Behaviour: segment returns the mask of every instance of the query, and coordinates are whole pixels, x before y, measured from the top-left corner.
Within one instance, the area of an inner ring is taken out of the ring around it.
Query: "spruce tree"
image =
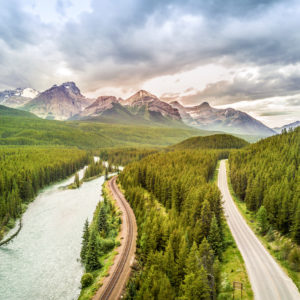
[[[293,238],[297,243],[298,244],[300,245],[300,202],[299,200],[298,205],[297,210],[296,210],[294,223],[293,228]]]
[[[108,231],[108,227],[107,218],[106,209],[104,205],[102,204],[99,212],[98,219],[98,229],[101,234],[105,236],[107,235]]]
[[[88,247],[89,239],[89,223],[87,218],[84,225],[84,227],[82,239],[82,246],[80,255],[81,257],[81,259],[84,263],[86,256]]]
[[[97,238],[97,234],[96,230],[92,229],[89,240],[88,247],[86,255],[85,262],[86,271],[89,272],[93,271],[102,267],[102,266],[98,259],[98,251]]]
[[[202,237],[207,237],[209,233],[211,223],[212,215],[211,209],[210,207],[210,203],[207,201],[209,200],[205,200],[202,207],[201,214],[201,225],[202,225],[201,229],[202,233]]]
[[[194,272],[190,273],[188,273],[185,277],[184,282],[182,286],[182,297],[180,297],[180,299],[185,300],[191,300],[189,299],[198,300],[206,300],[210,299],[210,289],[207,277],[207,274],[202,265],[199,269]]]
[[[221,256],[222,244],[221,238],[217,221],[217,220],[214,214],[211,222],[210,231],[208,237],[208,241],[210,244],[213,250],[215,255],[219,257]]]
[[[260,233],[264,235],[267,232],[268,228],[267,213],[265,208],[263,207],[265,206],[261,206],[259,210],[258,211],[257,216],[258,224],[260,231]]]

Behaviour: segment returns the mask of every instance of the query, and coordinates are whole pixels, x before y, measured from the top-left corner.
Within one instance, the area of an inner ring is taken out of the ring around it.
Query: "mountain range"
[[[297,122],[290,123],[285,125],[281,127],[277,127],[273,128],[273,130],[279,133],[281,133],[281,131],[285,129],[287,130],[296,128],[296,127],[300,126],[300,121],[295,121]]]
[[[144,90],[139,91],[127,99],[116,98],[115,96],[101,96],[96,99],[91,99],[84,96],[74,82],[67,82],[60,85],[55,85],[41,93],[30,88],[0,91],[0,104],[10,107],[28,111],[44,119],[67,120],[79,120],[96,121],[108,123],[124,123],[149,125],[188,126],[213,131],[222,131],[237,134],[243,134],[259,136],[268,136],[278,133],[277,127],[273,130],[246,113],[232,108],[218,109],[210,106],[207,102],[194,106],[185,106],[177,101],[168,103],[161,100],[156,96]]]

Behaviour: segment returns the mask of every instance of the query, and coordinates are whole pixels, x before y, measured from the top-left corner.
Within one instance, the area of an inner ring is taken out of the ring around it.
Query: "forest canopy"
[[[266,209],[268,221],[277,229],[285,234],[290,234],[299,245],[300,243],[300,171],[299,167],[300,159],[300,126],[294,130],[285,131],[281,134],[265,139],[242,150],[231,152],[229,157],[230,171],[230,176],[233,188],[238,197],[243,201],[245,201],[248,209],[257,212],[262,205]]]
[[[53,147],[48,148],[38,147],[5,147],[0,149],[0,237],[3,228],[11,218],[14,219],[20,216],[23,210],[22,206],[32,200],[37,194],[40,189],[54,182],[67,177],[89,162],[89,157],[85,151],[76,149],[60,148]]]
[[[220,193],[215,184],[209,182],[214,172],[218,159],[224,154],[217,151],[194,151],[190,150],[158,153],[148,156],[140,161],[129,164],[119,176],[120,183],[125,190],[126,199],[130,202],[136,216],[138,227],[137,251],[138,255],[138,270],[130,281],[127,293],[127,299],[208,299],[217,293],[218,274],[218,267],[224,245],[222,228],[223,216]]]
[[[175,145],[169,147],[169,148],[174,150],[195,149],[238,149],[246,146],[250,144],[249,143],[242,139],[228,134],[214,134],[216,135],[202,136],[192,137],[185,140]]]

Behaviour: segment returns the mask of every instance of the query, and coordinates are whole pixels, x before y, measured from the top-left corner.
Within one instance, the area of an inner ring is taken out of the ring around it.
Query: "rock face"
[[[196,106],[184,106],[176,101],[169,103],[174,107],[178,109],[185,123],[202,129],[218,131],[223,131],[231,133],[242,134],[254,135],[269,136],[274,134],[275,132],[271,129],[259,121],[247,114],[241,111],[230,108],[222,109],[217,109],[212,107],[206,102]]]
[[[39,92],[31,88],[18,88],[14,90],[7,90],[0,92],[0,104],[13,108],[18,108],[24,105],[30,101],[34,98],[39,94]]]
[[[173,107],[169,104],[160,100],[159,98],[152,94],[146,91],[142,90],[140,90],[132,96],[124,101],[119,102],[123,105],[123,106],[131,108],[131,111],[134,112],[138,113],[140,110],[157,113],[161,114],[163,117],[167,117],[174,120],[181,120],[181,117],[179,112],[178,109]]]
[[[280,132],[284,129],[289,130],[290,128],[293,129],[299,126],[300,126],[300,121],[295,121],[297,122],[290,123],[281,127],[276,127],[272,129],[278,133],[282,133]]]
[[[111,96],[99,96],[92,104],[88,106],[82,111],[78,114],[73,117],[72,119],[77,119],[92,118],[101,116],[103,113],[114,108],[115,104],[119,104],[120,99],[115,98],[117,97]]]
[[[59,120],[66,120],[82,111],[86,107],[90,105],[93,100],[85,98],[77,87],[74,82],[66,82],[59,86],[55,85],[49,89],[41,93],[36,97],[22,107],[22,109],[29,111],[43,118]]]

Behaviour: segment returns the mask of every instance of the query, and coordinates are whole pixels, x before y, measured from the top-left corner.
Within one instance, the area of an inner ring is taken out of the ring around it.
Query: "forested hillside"
[[[89,149],[113,147],[121,147],[128,146],[133,147],[143,145],[149,147],[170,145],[192,136],[209,134],[211,132],[188,128],[155,127],[134,125],[108,124],[93,122],[85,122],[75,121],[69,122],[46,120],[40,119],[29,113],[11,109],[10,111],[13,115],[4,113],[0,118],[0,145],[54,145],[75,146],[84,149]]]
[[[201,137],[203,136],[192,137],[185,140],[175,145],[169,147],[172,149],[182,150],[187,149],[238,149],[246,146],[250,144],[249,143],[242,139],[228,134],[214,134],[216,135],[205,136]]]
[[[263,205],[267,214],[267,219],[269,223],[284,234],[288,234],[300,245],[300,171],[299,167],[300,159],[300,128],[297,128],[293,131],[285,132],[279,135],[268,138],[250,146],[246,149],[237,151],[231,153],[229,159],[231,180],[234,191],[242,201],[245,201],[248,209],[256,212]]]
[[[224,245],[222,228],[223,216],[220,193],[216,185],[207,182],[212,176],[219,158],[224,154],[216,151],[177,151],[166,153],[158,153],[147,157],[138,162],[130,163],[119,176],[120,183],[125,190],[126,199],[130,202],[136,216],[138,227],[138,239],[137,243],[138,263],[137,270],[130,282],[127,293],[127,299],[174,299],[178,297],[182,299],[207,299],[216,294],[217,285],[219,280],[218,264],[221,258]]]
[[[134,161],[138,161],[147,156],[155,153],[159,151],[157,148],[108,148],[110,149],[105,149],[101,151],[100,152],[100,158],[106,161],[111,165],[120,166],[124,166]]]
[[[53,182],[63,179],[88,163],[89,159],[85,151],[74,149],[54,148],[24,147],[26,148],[5,147],[0,150],[0,238],[5,226],[9,222],[10,218],[14,219],[19,217],[23,209],[23,205],[33,199],[41,188],[48,185]]]

